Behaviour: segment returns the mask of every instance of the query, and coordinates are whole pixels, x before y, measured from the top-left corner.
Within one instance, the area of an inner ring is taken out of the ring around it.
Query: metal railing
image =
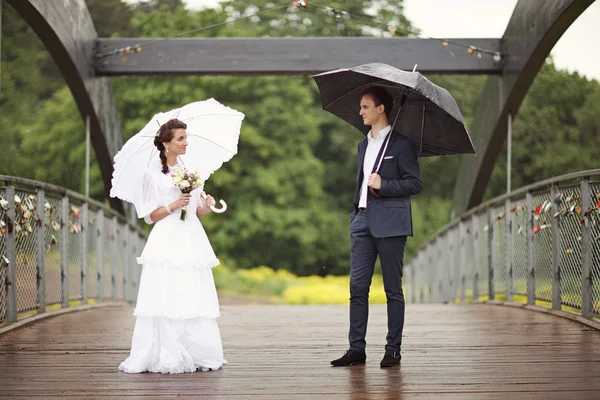
[[[43,313],[51,308],[60,308],[110,300],[134,301],[137,296],[140,269],[135,257],[141,250],[146,238],[141,230],[105,205],[70,190],[45,183],[19,178],[0,175],[0,291],[0,322],[14,322],[29,315]]]
[[[472,209],[443,228],[422,245],[415,256],[405,265],[407,300],[414,302],[451,302],[479,300],[500,300],[542,305],[556,309],[565,309],[577,312],[586,317],[600,316],[600,170],[592,170],[557,177],[533,184],[486,202]]]

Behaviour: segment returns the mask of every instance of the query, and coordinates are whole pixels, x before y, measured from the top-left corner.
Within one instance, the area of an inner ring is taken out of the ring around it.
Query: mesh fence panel
[[[499,205],[493,208],[492,207],[493,239],[493,247],[491,250],[493,254],[494,284],[495,294],[504,294],[506,291],[507,276],[506,259],[506,224],[505,205]]]
[[[452,295],[449,300],[452,302],[460,298],[461,267],[460,262],[460,238],[458,226],[451,229],[448,233],[447,239],[449,242],[449,252],[448,256],[451,261],[450,269],[452,284]]]
[[[559,189],[563,199],[574,199],[569,202],[564,201],[559,207],[564,213],[558,217],[553,218],[553,223],[558,222],[560,227],[560,245],[559,252],[560,256],[561,282],[561,303],[567,305],[574,307],[581,308],[582,300],[582,286],[581,282],[582,270],[582,246],[581,225],[579,221],[583,214],[581,210],[580,201],[581,191],[579,186],[572,186]],[[568,211],[575,207],[572,212]]]
[[[112,244],[115,239],[116,241],[113,230],[113,220],[109,215],[105,215],[104,220],[104,257],[103,274],[104,278],[103,281],[104,299],[110,299],[112,295],[112,281],[114,277],[112,275],[112,264],[113,260],[112,249]]]
[[[474,229],[474,234],[477,235],[478,258],[476,266],[477,268],[477,282],[479,294],[479,298],[483,300],[488,299],[489,261],[489,239],[488,241],[489,228],[487,218],[487,211],[476,215],[476,223]]]
[[[440,285],[442,286],[443,300],[452,302],[454,280],[452,265],[454,264],[451,255],[451,242],[448,230],[444,235],[440,237],[440,251],[441,255],[440,264],[442,271],[440,271]]]
[[[0,321],[3,321],[6,317],[6,299],[7,301],[6,283],[8,263],[6,248],[6,243],[7,225],[5,221],[7,214],[5,210],[0,207]],[[4,186],[0,186],[0,195],[2,199],[6,200],[6,191]]]
[[[515,199],[511,204],[512,234],[512,241],[513,245],[512,256],[513,280],[513,294],[518,295],[527,296],[528,259],[528,249],[527,242],[528,234],[526,225],[528,212],[525,199]]]
[[[123,260],[127,257],[125,244],[126,238],[126,231],[124,225],[119,223],[117,227],[117,251],[119,255],[114,261],[116,265],[115,272],[116,285],[117,295],[123,299],[124,293],[124,289]]]
[[[69,300],[76,300],[82,298],[81,283],[81,267],[82,269],[81,257],[82,251],[81,236],[85,234],[81,231],[81,204],[75,203],[70,203],[69,207],[68,230],[68,236],[67,268],[69,276],[68,281],[69,286],[68,290],[69,296]]]
[[[423,301],[432,302],[436,302],[440,300],[437,297],[437,287],[436,283],[437,271],[436,267],[437,265],[437,261],[435,256],[436,246],[431,244],[427,249],[427,254],[425,258],[424,262],[421,266],[420,275],[421,273],[421,280],[425,281],[426,286],[424,290],[422,295],[424,299]]]
[[[591,277],[592,291],[591,295],[592,301],[592,309],[595,314],[600,315],[600,210],[596,210],[596,212],[592,213],[590,218],[589,225],[591,227],[592,249],[592,259],[590,271]],[[597,207],[600,203],[600,182],[595,182],[590,184],[590,190],[592,198],[591,205]]]
[[[46,289],[46,305],[61,303],[62,298],[61,285],[60,250],[61,242],[61,237],[60,233],[61,223],[60,213],[61,205],[61,199],[59,198],[47,195],[45,205],[45,219],[44,223],[46,227],[45,232],[45,267]]]
[[[6,322],[7,317],[19,319],[33,315],[44,305],[54,309],[65,301],[82,300],[84,292],[89,299],[98,298],[101,293],[107,300],[113,297],[126,300],[136,298],[140,269],[133,265],[131,274],[127,273],[128,287],[123,286],[128,263],[135,263],[136,252],[143,247],[146,239],[124,220],[119,223],[119,232],[115,234],[113,212],[94,202],[90,202],[88,213],[84,215],[84,197],[41,183],[32,183],[22,179],[2,176],[0,183],[0,323]],[[98,277],[99,267],[105,277],[102,287],[98,287]],[[108,216],[102,220],[96,221],[98,210],[103,210]],[[86,287],[82,287],[84,266],[87,278]],[[14,275],[13,286],[9,287],[9,272]],[[103,256],[103,265],[98,265],[98,252]],[[63,203],[67,209],[66,218],[62,219]],[[62,276],[61,264],[65,266],[66,277]],[[13,300],[7,305],[9,289]],[[68,205],[64,203],[64,195],[69,196]],[[104,230],[105,235],[98,236],[99,230]],[[43,257],[43,262],[38,265],[39,257]],[[11,198],[6,197],[9,188]],[[62,255],[63,245],[66,252]]]
[[[596,175],[591,174],[596,180],[590,182],[590,208],[584,211],[581,196],[581,179],[588,179],[581,173],[577,179],[572,176],[561,181],[562,185],[554,186],[559,194],[554,205],[549,186],[545,183],[531,193],[533,209],[528,209],[525,195],[511,199],[510,210],[498,201],[492,203],[489,210],[480,211],[472,217],[465,217],[461,224],[450,227],[417,254],[413,262],[417,267],[414,273],[416,297],[417,301],[453,301],[464,296],[467,301],[475,297],[475,285],[481,300],[488,298],[489,262],[491,257],[492,263],[494,291],[493,296],[501,298],[506,294],[509,282],[516,301],[526,301],[528,287],[529,267],[534,271],[535,301],[552,304],[553,290],[553,250],[559,254],[561,305],[577,309],[582,309],[583,235],[589,229],[591,236],[591,263],[590,268],[592,313],[600,316],[600,183]],[[507,256],[511,257],[512,276],[508,275]],[[553,249],[553,231],[558,229],[559,237],[554,239],[558,246]],[[529,217],[533,217],[532,230],[526,229]],[[532,254],[533,265],[529,265],[529,254]],[[511,229],[507,239],[507,224]]]
[[[462,244],[461,242],[464,266],[463,277],[464,299],[473,299],[473,287],[474,265],[475,263],[473,247],[473,228],[471,224],[471,220],[466,221],[464,226]]]
[[[533,194],[534,218],[534,235],[533,239],[534,245],[534,255],[536,287],[535,299],[543,301],[552,302],[552,232],[551,228],[552,216],[552,211],[544,211],[544,205],[551,201],[550,191]]]
[[[19,283],[16,287],[17,312],[19,313],[36,309],[37,303],[37,258],[37,254],[36,233],[37,229],[35,217],[36,213],[35,207],[36,203],[35,195],[33,193],[17,189],[15,192],[15,212],[14,229],[16,241],[16,279]]]
[[[91,207],[89,208],[88,215],[88,227],[87,232],[83,232],[86,237],[88,249],[88,270],[87,274],[88,278],[87,282],[88,288],[88,298],[98,298],[98,279],[97,256],[97,239],[98,227],[96,219],[96,209]]]
[[[412,299],[414,296],[415,302],[426,301],[427,294],[426,294],[428,286],[424,278],[424,273],[428,271],[423,268],[423,258],[427,256],[427,252],[423,252],[418,255],[416,260],[412,265],[413,277],[414,281],[414,285],[411,285],[411,290],[415,292],[410,294]]]

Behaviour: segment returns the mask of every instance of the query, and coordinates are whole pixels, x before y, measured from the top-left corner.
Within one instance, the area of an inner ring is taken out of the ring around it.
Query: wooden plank
[[[467,304],[459,305],[408,305],[401,368],[379,369],[386,333],[386,306],[371,306],[366,365],[347,368],[331,368],[328,361],[341,355],[346,348],[348,306],[229,305],[224,300],[219,324],[228,365],[219,371],[177,375],[144,374],[130,375],[118,372],[118,365],[128,355],[134,321],[130,307],[108,307],[50,318],[0,337],[0,398],[90,398],[113,399],[130,397],[167,398],[190,396],[215,399],[369,399],[414,398],[509,399],[532,398],[557,399],[572,398],[593,399],[600,391],[600,332],[569,320],[517,308]]]
[[[494,61],[492,55],[484,55],[480,58],[469,54],[465,46],[471,45],[494,51],[501,51],[501,39],[452,39],[452,43],[460,43],[463,47],[452,44],[446,49],[440,39],[394,38],[385,39],[377,38],[177,38],[165,40],[160,38],[99,38],[97,42],[95,69],[98,76],[178,75],[304,75],[375,62],[387,63],[403,70],[412,70],[416,63],[420,72],[435,74],[501,74],[501,64]],[[142,52],[128,55],[124,62],[119,53],[108,56],[101,56],[114,50],[137,45],[141,46]]]

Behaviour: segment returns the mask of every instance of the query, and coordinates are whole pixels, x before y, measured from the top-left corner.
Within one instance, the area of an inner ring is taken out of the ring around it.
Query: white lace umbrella
[[[156,114],[139,133],[129,139],[115,157],[115,161],[110,196],[115,197],[134,204],[138,210],[136,202],[144,173],[151,163],[159,161],[159,154],[153,142],[160,126],[172,118],[176,118],[187,124],[188,144],[185,155],[179,157],[185,168],[192,171],[198,171],[205,182],[212,173],[221,167],[223,163],[228,161],[237,153],[237,149],[241,126],[244,114],[223,105],[211,98],[207,100],[190,103],[180,108],[165,112]],[[211,208],[216,212],[223,212],[226,208],[225,202],[221,199],[222,209]]]

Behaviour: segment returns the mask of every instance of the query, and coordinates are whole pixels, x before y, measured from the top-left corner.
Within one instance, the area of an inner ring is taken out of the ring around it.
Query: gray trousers
[[[350,297],[350,318],[349,343],[352,350],[364,351],[366,344],[365,340],[369,308],[368,302],[369,292],[377,256],[380,257],[384,285],[387,301],[388,333],[386,339],[386,350],[400,351],[405,315],[405,302],[402,287],[402,277],[403,257],[406,241],[406,236],[379,238],[373,237],[369,229],[366,210],[360,210],[350,224],[351,246]]]

